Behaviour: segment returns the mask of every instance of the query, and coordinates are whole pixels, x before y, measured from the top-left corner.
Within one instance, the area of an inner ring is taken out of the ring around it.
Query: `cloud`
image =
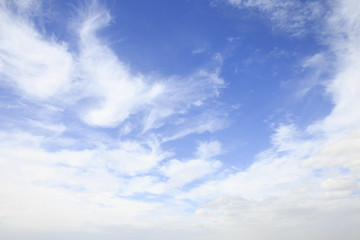
[[[197,133],[200,134],[206,132],[214,133],[215,132],[226,127],[228,123],[223,115],[216,116],[217,113],[211,112],[209,113],[205,112],[198,116],[192,117],[187,118],[187,120],[173,127],[176,131],[175,133],[171,134],[174,131],[169,131],[168,136],[162,137],[162,142],[166,142],[175,140],[183,137],[188,135]]]
[[[224,80],[219,77],[219,70],[217,69],[213,72],[202,69],[187,77],[158,77],[149,75],[145,76],[139,73],[133,73],[130,67],[123,63],[107,45],[97,37],[97,31],[107,26],[111,18],[109,12],[102,7],[93,2],[93,3],[82,16],[84,20],[78,29],[80,37],[80,56],[79,60],[82,71],[82,81],[81,85],[84,89],[85,97],[89,97],[95,99],[95,107],[86,108],[82,116],[83,121],[92,126],[113,127],[118,125],[128,118],[132,114],[136,114],[140,112],[145,112],[144,127],[144,131],[161,126],[161,120],[180,112],[186,112],[190,107],[194,107],[198,103],[218,94],[218,89],[224,87]]]
[[[209,161],[201,159],[196,159],[185,161],[180,161],[176,159],[171,160],[165,165],[160,168],[160,172],[170,179],[166,183],[170,189],[175,188],[179,188],[185,185],[216,171],[222,164],[218,161]]]
[[[316,152],[309,158],[304,162],[304,166],[321,167],[332,167],[336,166],[341,167],[348,169],[354,170],[359,177],[360,171],[360,164],[359,159],[360,153],[359,149],[360,145],[359,138],[359,129],[343,134],[342,133],[341,137],[337,136],[331,136],[326,142],[319,145]]]
[[[358,164],[356,160],[358,153],[358,134],[360,126],[360,111],[357,106],[360,104],[360,99],[356,93],[360,88],[357,78],[359,71],[359,62],[356,60],[360,53],[360,43],[355,36],[359,31],[355,28],[359,24],[360,18],[355,14],[353,9],[357,9],[360,5],[355,1],[337,2],[333,7],[337,9],[336,13],[329,19],[329,28],[332,29],[327,39],[332,51],[337,56],[337,72],[334,76],[333,80],[326,86],[326,90],[331,96],[334,107],[329,115],[323,120],[309,127],[313,131],[321,131],[325,134],[327,141],[319,147],[319,151],[311,158],[306,163],[325,167],[326,165],[331,166],[337,165],[357,169]]]
[[[327,190],[334,191],[332,190],[339,191],[356,190],[359,188],[359,184],[356,179],[357,178],[345,176],[338,176],[340,177],[330,178],[326,179],[321,185],[325,190]]]
[[[214,141],[206,142],[200,142],[199,146],[198,147],[197,154],[199,157],[200,158],[206,159],[210,159],[222,153],[223,151],[221,147],[221,143],[219,141],[215,140]]]
[[[1,205],[6,206],[0,215],[7,218],[2,223],[10,227],[33,229],[56,229],[63,228],[79,230],[86,226],[87,222],[94,217],[96,221],[90,220],[91,224],[99,225],[106,224],[128,224],[139,215],[158,206],[154,203],[145,203],[134,200],[128,200],[118,197],[121,188],[125,188],[126,181],[124,175],[143,171],[152,166],[146,163],[150,161],[157,161],[158,158],[149,154],[150,159],[143,159],[141,169],[132,167],[134,162],[147,156],[144,152],[141,157],[143,149],[135,144],[125,143],[116,150],[97,149],[76,151],[65,150],[53,152],[48,152],[41,148],[42,142],[47,141],[42,137],[38,137],[23,133],[7,133],[1,132],[0,160],[1,172]],[[120,160],[124,162],[119,169],[113,168],[110,163]],[[120,214],[125,220],[115,220]],[[119,154],[114,157],[115,152]],[[140,148],[139,152],[134,151]],[[135,187],[132,191],[136,191]]]
[[[108,166],[115,171],[121,174],[132,175],[137,175],[141,173],[146,173],[159,164],[160,161],[164,159],[170,155],[170,153],[162,152],[158,144],[156,143],[152,143],[148,144],[146,148],[142,146],[137,142],[124,142],[119,144],[119,147],[111,150],[106,150],[103,155],[108,161]]]
[[[157,172],[159,173],[156,175],[152,175],[135,177],[128,180],[126,189],[121,193],[126,196],[130,196],[137,193],[163,194],[176,196],[178,190],[195,181],[203,178],[214,173],[220,169],[222,165],[220,161],[212,159],[213,157],[221,153],[221,146],[219,141],[213,141],[208,143],[202,142],[199,145],[195,155],[199,158],[193,159],[187,159],[181,160],[175,159],[171,159],[157,167],[156,171],[153,171],[153,174]]]
[[[199,49],[195,49],[190,53],[195,54],[200,54],[205,52],[205,49],[203,48],[197,48]]]
[[[178,114],[185,115],[190,110],[196,108],[200,108],[204,102],[209,101],[218,96],[221,89],[225,87],[225,81],[220,76],[220,71],[221,61],[216,58],[212,61],[216,68],[212,70],[200,69],[192,74],[184,78],[174,77],[164,80],[165,87],[164,94],[160,95],[152,104],[144,123],[144,132],[154,127],[156,128],[164,125],[164,120],[168,120],[168,117],[175,116]],[[181,136],[188,135],[186,134]]]
[[[228,0],[229,3],[241,9],[245,8],[252,9],[256,9],[261,12],[264,13],[266,17],[270,19],[275,27],[282,30],[292,34],[295,36],[300,36],[307,32],[314,27],[312,24],[314,20],[318,20],[322,15],[324,11],[324,6],[320,3],[316,1],[309,1],[305,2],[297,0],[288,0],[284,1],[278,0]]]
[[[297,94],[300,97],[304,97],[311,90],[315,87],[318,86],[322,87],[326,86],[327,76],[334,74],[333,69],[334,71],[333,61],[328,60],[334,58],[333,54],[326,52],[321,52],[314,55],[304,59],[302,63],[302,70],[308,73],[304,79],[300,83],[300,89]]]
[[[0,71],[4,77],[2,81],[4,81],[18,91],[20,95],[28,98],[33,97],[40,99],[47,99],[51,97],[57,97],[62,93],[66,92],[70,87],[72,79],[73,63],[73,56],[69,53],[65,43],[59,43],[55,40],[41,35],[34,28],[30,19],[21,17],[10,10],[6,0],[1,2],[0,27],[0,49],[1,53],[0,58]],[[15,3],[21,13],[31,11],[34,2],[30,1],[21,2],[19,1]]]
[[[127,66],[119,60],[112,50],[107,47],[97,36],[97,31],[107,26],[111,18],[109,12],[101,6],[97,5],[95,1],[91,4],[82,15],[82,22],[78,30],[80,41],[80,53],[79,62],[82,74],[81,90],[85,97],[93,98],[96,106],[87,108],[82,116],[83,121],[92,126],[112,127],[116,126],[128,118],[130,114],[136,113],[142,106],[146,105],[162,92],[163,87],[159,84],[155,83],[154,84],[146,83],[144,77],[140,74],[133,74]]]

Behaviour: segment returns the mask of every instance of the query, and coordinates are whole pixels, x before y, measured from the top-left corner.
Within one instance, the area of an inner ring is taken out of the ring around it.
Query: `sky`
[[[27,0],[0,0],[0,238],[16,240],[78,240],[153,239],[226,240],[245,239],[259,240],[306,239],[360,239],[360,14],[360,1],[354,0],[110,0],[55,1]]]

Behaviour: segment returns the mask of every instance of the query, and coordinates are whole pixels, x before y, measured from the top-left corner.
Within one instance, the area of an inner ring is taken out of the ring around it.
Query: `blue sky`
[[[6,239],[144,239],[256,239],[359,239],[360,181],[360,80],[359,3],[355,0],[326,0],[322,1],[278,0],[80,1],[0,0],[0,237]]]

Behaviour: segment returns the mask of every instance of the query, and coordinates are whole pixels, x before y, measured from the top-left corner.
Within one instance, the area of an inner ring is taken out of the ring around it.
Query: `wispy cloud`
[[[35,3],[31,1],[21,3],[20,1],[10,5],[8,1],[1,1],[0,49],[2,53],[0,57],[1,61],[0,69],[5,78],[4,80],[15,89],[24,97],[33,97],[41,99],[45,99],[56,96],[69,90],[72,81],[73,57],[69,52],[65,43],[59,43],[52,39],[42,35],[34,29],[31,18],[21,17],[22,13],[26,16],[25,12],[30,11]],[[18,14],[10,10],[10,7],[17,8],[20,13]]]
[[[193,49],[192,54],[200,54],[206,51],[205,50],[204,48],[199,48],[194,50]]]
[[[321,17],[324,12],[324,7],[321,3],[316,1],[306,2],[295,0],[287,0],[283,1],[279,0],[228,0],[229,3],[239,8],[246,8],[255,9],[260,11],[265,14],[265,16],[269,18],[277,29],[288,32],[296,36],[302,35],[315,26],[312,27],[313,21]]]
[[[218,69],[213,72],[205,70],[201,70],[187,77],[167,77],[145,76],[139,73],[134,75],[130,67],[121,62],[111,49],[97,37],[96,31],[106,26],[111,19],[109,12],[96,4],[89,8],[79,29],[80,37],[80,57],[79,61],[81,66],[83,76],[82,87],[84,87],[84,93],[95,100],[95,107],[91,107],[85,110],[82,116],[83,121],[90,125],[95,126],[113,127],[121,123],[132,114],[136,114],[140,112],[145,112],[146,117],[144,121],[144,132],[159,125],[158,121],[180,112],[184,112],[197,103],[217,94],[219,89],[224,86],[224,82],[219,76]]]

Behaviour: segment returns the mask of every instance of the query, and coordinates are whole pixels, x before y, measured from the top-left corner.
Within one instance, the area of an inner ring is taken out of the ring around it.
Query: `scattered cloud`
[[[221,147],[221,143],[219,141],[215,140],[214,141],[206,142],[200,142],[199,147],[198,145],[197,155],[201,158],[206,159],[210,159],[222,153],[223,153],[223,151]]]
[[[184,162],[174,159],[169,161],[167,165],[161,167],[160,170],[165,176],[169,178],[167,185],[171,188],[178,188],[183,186],[188,183],[205,176],[216,171],[222,164],[218,161],[208,161],[203,159],[199,159],[189,160]]]
[[[194,50],[193,49],[192,54],[200,54],[206,51],[205,50],[204,48],[199,48]]]
[[[304,88],[304,94],[319,82],[333,105],[331,112],[323,118],[304,127],[296,122],[286,123],[280,121],[269,139],[271,146],[258,154],[246,170],[225,165],[218,158],[226,148],[224,142],[210,135],[229,125],[225,110],[217,110],[216,100],[226,85],[221,69],[225,61],[220,53],[210,60],[212,68],[203,67],[185,76],[168,76],[137,72],[119,56],[101,36],[102,30],[111,24],[112,18],[110,11],[96,1],[92,1],[78,11],[78,16],[69,23],[76,36],[75,48],[38,30],[33,16],[42,11],[39,1],[0,1],[0,82],[18,102],[4,103],[0,109],[10,114],[0,132],[0,229],[30,230],[81,231],[84,237],[90,230],[99,233],[109,233],[111,227],[130,229],[129,232],[160,230],[164,234],[189,228],[189,239],[236,239],[239,235],[251,239],[320,239],[358,239],[360,171],[360,84],[358,80],[360,68],[359,13],[360,3],[354,0],[335,1],[328,4],[333,10],[330,14],[319,1],[228,0],[230,4],[242,9],[256,9],[269,18],[275,27],[297,36],[304,34],[308,26],[323,16],[323,28],[316,36],[326,48],[304,60],[303,65],[312,77]],[[190,157],[177,155],[176,149],[168,150],[167,145],[193,134],[206,134]],[[67,142],[67,147],[52,148],[47,145],[54,142]],[[325,80],[323,74],[329,66],[335,66]],[[156,233],[157,239],[165,239],[164,235]],[[204,49],[196,49],[193,54],[201,53]],[[228,42],[239,41],[234,36]],[[11,122],[12,116],[19,122]]]
[[[307,27],[308,29],[315,26],[311,26],[314,20],[316,20],[321,17],[324,11],[324,5],[317,1],[305,2],[297,0],[288,0],[284,1],[276,0],[228,0],[229,3],[241,9],[246,8],[255,9],[265,14],[265,16],[271,20],[275,27],[282,30],[290,33],[296,36],[302,35],[308,31]]]

